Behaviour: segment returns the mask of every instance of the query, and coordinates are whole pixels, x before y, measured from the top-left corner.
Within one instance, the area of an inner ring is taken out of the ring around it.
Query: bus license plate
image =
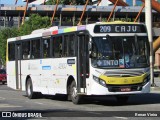
[[[120,91],[123,92],[127,92],[131,91],[131,88],[120,88]]]

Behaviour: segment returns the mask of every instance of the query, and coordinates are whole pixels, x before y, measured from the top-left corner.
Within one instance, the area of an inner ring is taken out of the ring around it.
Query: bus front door
[[[84,33],[85,34],[82,34],[78,35],[78,40],[77,44],[78,42],[77,58],[77,92],[80,93],[85,94],[86,92],[86,78],[90,77],[89,76],[89,52],[88,48],[89,36]]]
[[[16,72],[15,70],[16,74],[16,89],[21,89],[22,88],[21,85],[21,58],[20,60],[21,56],[20,58],[21,54],[21,51],[20,53],[21,49],[21,44],[19,43],[17,43],[15,49],[15,64]]]

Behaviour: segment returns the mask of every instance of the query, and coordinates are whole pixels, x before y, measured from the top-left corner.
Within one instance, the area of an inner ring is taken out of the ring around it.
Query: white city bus
[[[129,96],[133,94],[150,93],[149,52],[149,43],[145,25],[140,23],[122,22],[118,21],[116,22],[100,22],[92,24],[71,27],[63,28],[53,27],[49,29],[37,30],[28,35],[8,39],[7,44],[7,80],[8,86],[14,89],[19,89],[26,92],[27,96],[31,99],[37,97],[39,93],[51,95],[62,94],[66,94],[71,101],[75,104],[79,104],[85,95],[97,95],[101,96],[108,95],[112,95],[116,97],[119,102],[126,102]]]

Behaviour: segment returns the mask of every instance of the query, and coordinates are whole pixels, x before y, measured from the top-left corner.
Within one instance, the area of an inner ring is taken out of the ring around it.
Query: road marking
[[[121,117],[115,116],[117,117],[113,117],[119,119],[124,119],[125,120],[129,118],[125,117]]]
[[[0,97],[0,100],[5,100],[7,98]]]
[[[0,104],[0,108],[13,107],[21,107],[23,106],[18,106],[6,104]]]
[[[34,103],[38,104],[42,104],[44,103],[36,102]]]
[[[87,113],[96,114],[100,114],[102,113],[93,112],[89,112]]]

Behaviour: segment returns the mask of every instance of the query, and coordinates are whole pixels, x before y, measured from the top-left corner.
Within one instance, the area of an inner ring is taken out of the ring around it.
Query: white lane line
[[[40,105],[44,104],[39,102],[34,102],[37,104],[42,104]]]
[[[96,114],[100,114],[102,113],[93,112],[89,112],[87,113]]]
[[[0,108],[13,107],[23,107],[21,106],[11,105],[7,104],[0,104]]]
[[[113,118],[120,119],[127,120],[129,118],[125,117],[120,117],[116,116]]]

